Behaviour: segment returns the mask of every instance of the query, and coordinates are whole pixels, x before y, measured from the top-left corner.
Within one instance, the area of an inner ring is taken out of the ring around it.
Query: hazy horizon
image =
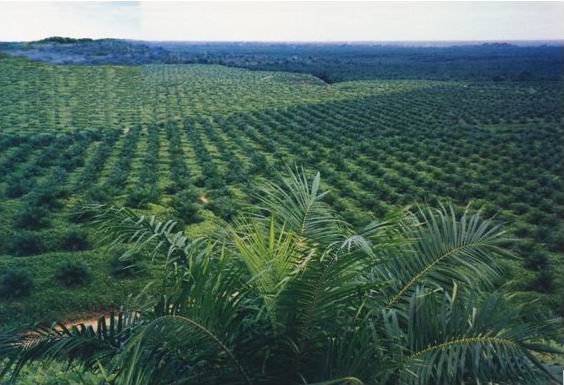
[[[31,43],[56,37],[76,39],[90,39],[95,41],[102,40],[120,40],[132,42],[152,43],[179,44],[187,43],[192,44],[255,44],[274,45],[278,44],[283,45],[291,44],[300,45],[308,45],[312,44],[319,45],[399,45],[410,46],[414,45],[419,46],[443,46],[464,45],[487,44],[509,44],[519,46],[564,45],[564,39],[508,40],[413,40],[400,40],[360,41],[290,41],[238,40],[160,40],[134,39],[115,37],[97,38],[53,35],[34,40],[0,40],[3,43]]]
[[[564,2],[326,2],[74,2],[0,2],[0,41],[33,41],[52,36],[61,36],[77,38],[111,38],[146,41],[189,42],[349,43],[456,42],[547,42],[564,40]]]

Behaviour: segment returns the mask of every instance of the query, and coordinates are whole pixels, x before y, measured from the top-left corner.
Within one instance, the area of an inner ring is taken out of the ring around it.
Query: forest
[[[308,383],[425,384],[486,383],[547,384],[562,363],[562,316],[564,312],[564,182],[564,49],[562,45],[490,44],[431,45],[174,43],[56,38],[30,43],[0,43],[0,383],[108,383],[125,384],[214,383]],[[70,323],[93,318],[93,324]]]
[[[294,72],[311,74],[329,83],[357,80],[388,79],[456,80],[493,81],[563,80],[563,41],[494,43],[461,42],[393,43],[286,43],[216,42],[153,42],[111,39],[75,39],[59,37],[52,37],[35,42],[17,43],[0,43],[0,51],[8,52],[12,55],[22,56],[55,64],[122,64],[127,65],[150,64],[216,64],[258,70]]]

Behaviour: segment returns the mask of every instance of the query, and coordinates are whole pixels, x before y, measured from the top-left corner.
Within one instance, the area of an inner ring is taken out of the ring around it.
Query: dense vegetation
[[[348,384],[460,384],[464,383],[533,384],[548,380],[550,374],[535,354],[560,353],[539,343],[554,336],[559,323],[539,320],[504,286],[497,260],[507,242],[501,227],[475,213],[456,214],[453,208],[398,210],[357,232],[325,204],[319,174],[310,179],[298,170],[277,183],[266,183],[259,188],[258,203],[231,225],[199,241],[185,237],[184,231],[175,232],[173,221],[163,222],[139,217],[129,210],[103,206],[94,207],[93,222],[99,238],[117,244],[124,242],[152,250],[154,265],[165,270],[156,298],[138,298],[122,311],[100,319],[95,327],[82,324],[69,329],[61,324],[21,335],[0,335],[0,357],[6,357],[4,371],[16,379],[22,367],[39,360],[72,362],[113,384],[292,384],[315,383]]]
[[[334,44],[312,43],[228,43],[178,42],[144,42],[109,39],[92,40],[53,37],[36,42],[22,43],[0,43],[0,49],[14,54],[58,64],[218,64],[252,69],[297,72],[315,75],[329,83],[354,80],[385,79],[464,80],[522,81],[533,80],[563,80],[564,43],[560,41],[545,42],[489,43],[387,43],[350,43]]]
[[[507,293],[530,302],[524,311],[519,303],[509,302],[517,313],[505,320],[509,329],[516,323],[539,321],[521,313],[548,319],[564,312],[564,231],[562,221],[564,214],[564,129],[563,125],[564,87],[562,76],[564,53],[561,46],[520,46],[499,44],[423,47],[348,45],[180,44],[132,42],[112,39],[75,41],[67,38],[50,38],[36,43],[0,43],[0,80],[0,325],[23,330],[36,321],[49,322],[118,308],[152,281],[162,282],[164,270],[151,263],[150,253],[123,245],[109,249],[91,229],[92,213],[82,211],[86,204],[126,206],[135,214],[171,218],[190,240],[209,235],[231,226],[237,229],[247,205],[257,206],[256,188],[289,164],[299,163],[321,172],[325,203],[346,223],[347,235],[412,204],[422,204],[440,209],[439,201],[451,206],[459,219],[471,201],[467,219],[480,208],[492,227],[502,223],[512,241],[501,245],[513,255],[491,254],[507,279],[498,297],[505,304]],[[485,293],[469,299],[467,284],[457,285],[462,303],[448,303],[453,287],[440,282],[441,305],[457,307],[466,321],[466,306],[486,307]],[[323,377],[300,371],[310,382],[352,374],[369,382],[380,374],[354,372],[356,365],[345,363],[351,372],[323,372]],[[76,372],[65,378],[94,383],[102,377],[101,372],[86,375]],[[318,345],[311,347],[312,371],[320,365]],[[52,382],[60,382],[57,365],[44,369]],[[448,381],[467,377],[469,368],[463,366]],[[254,273],[237,264],[232,268],[249,278]],[[242,261],[240,252],[228,242],[225,249]],[[149,296],[160,293],[159,285],[151,285],[144,293]],[[217,248],[207,256],[214,261],[208,268],[216,269]],[[231,366],[216,375],[232,379]],[[237,330],[235,338],[250,338],[246,330]],[[255,292],[253,299],[260,302],[264,293]],[[385,364],[391,349],[377,361]],[[437,313],[436,297],[429,306]],[[397,380],[402,368],[389,375]],[[145,317],[133,317],[147,327]],[[23,382],[40,382],[29,375]],[[277,233],[293,232],[276,226]],[[26,368],[28,375],[43,371]],[[541,338],[532,332],[523,338]],[[274,382],[279,374],[267,372]],[[82,65],[54,65],[50,63],[74,63]],[[253,379],[268,380],[252,372]]]

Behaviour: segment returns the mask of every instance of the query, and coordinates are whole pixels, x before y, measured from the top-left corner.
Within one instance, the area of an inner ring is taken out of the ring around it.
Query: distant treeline
[[[564,60],[564,47],[556,45],[523,46],[504,43],[469,44],[448,46],[413,46],[386,44],[379,45],[369,44],[218,43],[170,42],[144,42],[110,39],[93,40],[52,37],[37,42],[25,43],[0,43],[0,51],[57,64],[118,64],[127,65],[150,64],[180,64],[185,63],[218,64],[255,70],[287,71],[313,74],[328,83],[353,80],[386,79],[422,79],[445,80],[498,81],[563,80]]]
[[[51,37],[40,40],[35,43],[39,44],[52,43],[65,44],[86,43],[90,43],[95,41],[94,39],[88,38],[80,38],[78,39],[66,37],[53,36],[55,37]]]

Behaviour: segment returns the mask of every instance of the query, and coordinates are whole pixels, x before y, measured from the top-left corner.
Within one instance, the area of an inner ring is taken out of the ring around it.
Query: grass
[[[30,296],[12,301],[0,301],[0,315],[5,326],[18,326],[18,324],[41,322],[49,324],[55,320],[62,321],[67,317],[78,318],[82,315],[105,308],[116,307],[126,301],[130,293],[141,291],[150,277],[150,272],[146,272],[141,276],[129,279],[116,279],[111,273],[111,260],[113,256],[111,252],[98,252],[87,251],[71,253],[48,253],[37,256],[22,258],[3,258],[2,269],[16,267],[30,271],[34,281],[34,288]],[[55,275],[59,267],[66,262],[81,262],[85,264],[93,275],[93,280],[84,286],[75,288],[66,288],[57,282]]]

